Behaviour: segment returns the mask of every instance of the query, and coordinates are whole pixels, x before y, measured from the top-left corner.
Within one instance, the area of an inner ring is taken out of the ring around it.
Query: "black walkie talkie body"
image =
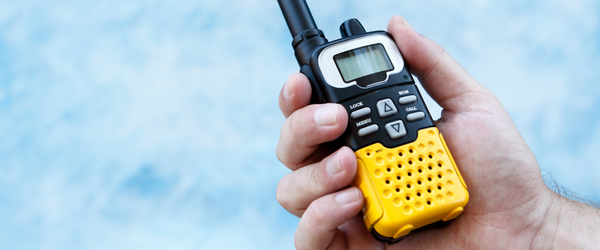
[[[363,210],[365,225],[378,240],[396,242],[415,230],[454,219],[462,212],[469,199],[467,188],[443,139],[436,127],[394,40],[386,31],[366,32],[358,20],[350,18],[339,27],[343,38],[329,42],[317,27],[304,0],[278,0],[293,38],[292,44],[301,72],[309,79],[313,92],[310,103],[341,103],[349,114],[348,128],[340,139],[355,152],[358,164],[357,173],[353,184],[361,189],[366,200]]]

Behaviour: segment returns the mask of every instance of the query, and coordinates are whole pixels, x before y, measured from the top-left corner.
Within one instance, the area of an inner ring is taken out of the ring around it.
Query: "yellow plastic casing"
[[[469,199],[467,187],[448,149],[442,136],[436,127],[431,127],[419,130],[417,140],[411,143],[405,144],[395,148],[387,148],[378,143],[362,148],[355,152],[358,163],[357,174],[354,181],[354,185],[360,188],[365,198],[365,204],[363,208],[364,222],[369,230],[374,230],[382,236],[395,239],[405,236],[415,229],[440,221],[446,221],[456,218],[463,210]]]

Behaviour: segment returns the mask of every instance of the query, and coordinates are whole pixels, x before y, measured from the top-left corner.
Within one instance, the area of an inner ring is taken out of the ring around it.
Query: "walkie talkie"
[[[350,19],[341,24],[340,31],[343,38],[329,42],[317,27],[305,0],[277,0],[293,38],[292,43],[301,72],[310,80],[312,91],[311,103],[338,103],[344,106],[349,116],[347,129],[340,139],[355,152],[358,164],[357,172],[353,184],[361,189],[365,198],[363,212],[365,225],[377,239],[392,243],[400,240],[412,232],[434,225],[445,224],[462,213],[469,198],[466,185],[441,135],[436,127],[393,38],[385,31],[366,32],[358,19]]]

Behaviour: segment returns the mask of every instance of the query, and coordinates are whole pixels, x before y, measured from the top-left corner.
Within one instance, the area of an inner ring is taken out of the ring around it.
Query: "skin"
[[[536,159],[498,99],[470,75],[436,43],[419,34],[399,15],[390,20],[388,27],[413,74],[418,77],[428,94],[443,108],[441,119],[437,121],[438,130],[443,134],[469,188],[470,201],[462,215],[445,228],[424,231],[391,245],[376,241],[364,225],[361,212],[363,197],[359,189],[349,186],[356,172],[356,160],[352,150],[346,147],[335,150],[320,144],[336,139],[345,131],[348,120],[347,113],[340,104],[309,104],[311,89],[307,78],[300,73],[292,74],[281,91],[279,98],[280,109],[286,118],[277,148],[277,157],[292,172],[282,178],[277,189],[277,200],[289,212],[301,218],[295,234],[295,246],[299,249],[514,249],[528,248],[545,249],[551,248],[592,249],[600,246],[600,214],[597,209],[565,198],[555,193],[545,185]]]

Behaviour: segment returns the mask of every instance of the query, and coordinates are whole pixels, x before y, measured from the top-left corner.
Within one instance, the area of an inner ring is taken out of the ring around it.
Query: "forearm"
[[[600,245],[600,210],[596,208],[564,197],[549,190],[548,197],[548,208],[543,225],[538,232],[533,243],[532,248],[541,249],[597,249]]]

